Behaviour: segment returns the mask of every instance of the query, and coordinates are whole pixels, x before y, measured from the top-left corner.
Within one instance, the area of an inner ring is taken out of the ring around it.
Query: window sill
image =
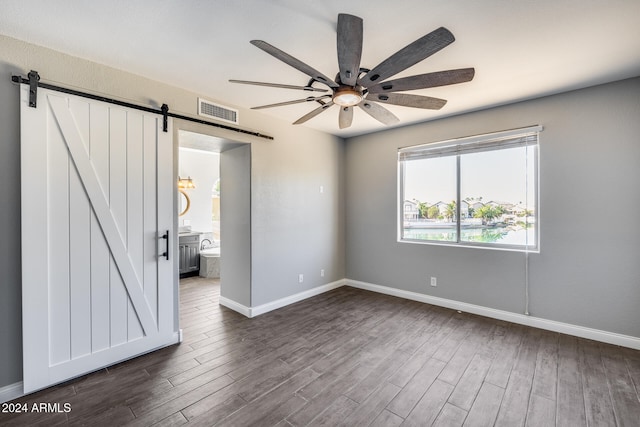
[[[527,248],[505,245],[485,245],[474,243],[458,243],[452,242],[430,241],[422,240],[402,239],[398,239],[397,243],[411,244],[435,246],[453,247],[458,248],[477,249],[512,252],[531,253],[540,253],[539,247],[533,247]]]

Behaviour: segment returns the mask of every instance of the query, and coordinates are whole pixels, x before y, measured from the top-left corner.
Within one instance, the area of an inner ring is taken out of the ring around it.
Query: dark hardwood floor
[[[184,330],[184,342],[20,399],[14,402],[71,404],[71,412],[51,414],[0,415],[1,425],[169,426],[187,424],[201,426],[431,426],[640,426],[640,352],[633,350],[526,327],[397,298],[344,287],[250,320],[218,305],[219,283],[192,277],[181,283],[181,325]]]

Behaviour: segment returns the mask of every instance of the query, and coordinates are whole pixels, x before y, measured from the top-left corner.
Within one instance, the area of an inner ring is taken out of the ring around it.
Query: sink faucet
[[[203,239],[201,242],[201,245],[200,250],[206,249],[205,248],[205,241],[209,242],[210,247],[211,246],[214,244],[210,241],[212,240],[207,239]]]

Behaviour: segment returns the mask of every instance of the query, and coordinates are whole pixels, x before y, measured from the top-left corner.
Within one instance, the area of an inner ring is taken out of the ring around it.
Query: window
[[[398,151],[399,173],[399,204],[400,208],[399,241],[434,243],[522,250],[537,250],[539,242],[538,217],[538,134],[543,128],[537,127],[508,131],[404,148]]]

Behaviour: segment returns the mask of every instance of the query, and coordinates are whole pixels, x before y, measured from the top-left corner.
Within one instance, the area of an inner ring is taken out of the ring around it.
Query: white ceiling
[[[423,90],[414,93],[448,99],[448,103],[438,111],[384,105],[401,119],[399,126],[640,75],[640,0],[397,0],[270,0],[116,0],[102,1],[70,0],[33,0],[26,2],[0,0],[0,33],[187,89],[230,106],[248,107],[308,97],[308,92],[233,84],[227,79],[234,79],[305,85],[310,78],[249,44],[252,39],[265,40],[331,77],[337,73],[336,22],[338,13],[350,13],[364,19],[364,43],[361,67],[371,68],[411,42],[441,26],[448,28],[457,39],[454,43],[422,62],[395,76],[399,77],[456,68],[475,67],[476,75],[472,82]],[[380,130],[386,127],[356,108],[352,127],[341,131],[338,127],[338,107],[333,107],[302,125],[345,137]],[[315,108],[316,104],[305,103],[261,111],[266,114],[291,122]],[[45,79],[47,70],[39,70]]]

